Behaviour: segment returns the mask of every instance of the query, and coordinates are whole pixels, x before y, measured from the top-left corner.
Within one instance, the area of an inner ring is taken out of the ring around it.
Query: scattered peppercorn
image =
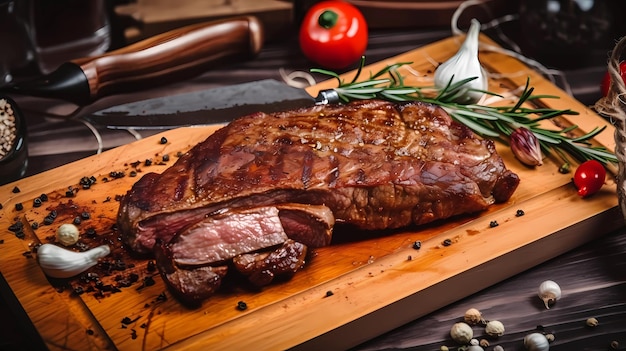
[[[81,213],[81,217],[83,220],[90,219],[90,214],[88,212],[84,211]]]
[[[170,160],[170,156],[168,154],[164,154],[162,157],[163,162],[168,162]]]
[[[4,239],[0,239],[0,244],[4,244]]]
[[[595,327],[599,325],[599,321],[595,318],[591,317],[593,318],[588,318],[586,321],[586,325],[590,327]]]
[[[35,198],[33,201],[33,207],[35,207],[36,208],[41,206],[42,204],[41,199],[39,198]]]
[[[94,331],[91,329],[87,329],[86,331],[87,335],[94,335]]]
[[[519,209],[516,212],[516,217],[520,217],[525,215],[525,212],[523,210]]]
[[[129,176],[131,177],[135,177],[137,176],[137,172],[135,170],[131,170],[133,171],[130,171]]]
[[[160,142],[160,144],[166,144],[168,141],[166,137],[161,137]]]
[[[46,202],[48,201],[48,197],[47,194],[43,193],[39,196],[39,197],[42,202]]]
[[[412,256],[410,255],[407,256],[407,261],[411,261],[412,260]]]
[[[20,193],[21,189],[20,191],[19,187],[15,186],[12,190],[13,193]]]
[[[452,243],[451,239],[445,239],[442,244],[444,245],[442,246],[450,246]]]
[[[156,269],[156,265],[154,261],[150,260],[147,264],[147,271],[150,272],[154,272]]]
[[[326,291],[325,297],[329,297],[334,295],[334,294],[331,290],[327,290],[329,291]]]
[[[144,161],[144,165],[146,166],[150,166],[152,164],[152,160],[151,159],[147,159]]]
[[[17,203],[15,204],[15,208],[18,212],[19,211],[23,210],[23,204],[21,203]]]
[[[491,221],[489,225],[491,229],[492,228],[497,227],[499,225],[497,221],[493,220],[494,221]]]
[[[38,221],[37,223],[36,221],[31,223],[31,228],[34,230],[38,229],[39,227]]]
[[[156,301],[160,302],[162,301],[166,301],[167,299],[167,294],[166,296],[165,292],[161,292],[163,293],[160,293],[157,297]]]
[[[418,250],[421,248],[421,241],[418,240],[414,242],[412,246],[413,249]]]
[[[135,340],[137,337],[137,333],[135,329],[131,329],[131,339]]]
[[[126,174],[122,171],[111,171],[109,174],[110,177],[116,179],[123,178],[125,175]],[[106,178],[104,178],[105,180],[106,182]]]
[[[82,222],[81,218],[78,216],[76,216],[73,221],[73,224],[78,225]]]
[[[237,305],[237,309],[241,311],[243,311],[247,309],[247,304],[243,301],[238,301]]]

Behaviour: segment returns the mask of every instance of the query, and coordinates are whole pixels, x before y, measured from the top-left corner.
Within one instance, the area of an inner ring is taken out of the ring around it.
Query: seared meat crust
[[[258,113],[237,119],[215,133],[184,155],[171,167],[161,174],[145,174],[123,198],[118,215],[118,225],[128,246],[139,252],[151,252],[157,239],[167,243],[181,230],[221,211],[285,204],[307,204],[326,207],[333,213],[335,221],[350,224],[364,230],[396,228],[414,224],[418,225],[461,214],[481,211],[493,203],[507,201],[518,185],[520,179],[505,167],[492,142],[480,138],[464,125],[454,122],[444,110],[436,106],[418,102],[400,104],[371,100],[342,105],[319,106],[273,114]]]

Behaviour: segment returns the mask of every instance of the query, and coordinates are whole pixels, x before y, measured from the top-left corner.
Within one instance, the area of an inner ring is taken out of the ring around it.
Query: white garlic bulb
[[[538,291],[538,295],[544,302],[546,309],[549,309],[551,304],[555,303],[559,299],[560,299],[562,294],[560,286],[555,282],[551,280],[548,280],[541,283]]]
[[[462,103],[474,103],[480,100],[484,93],[488,88],[487,74],[481,65],[478,56],[480,24],[476,19],[472,19],[471,24],[465,39],[458,52],[452,57],[437,67],[434,77],[434,83],[437,88],[443,89],[450,84],[458,82],[470,78],[477,78],[464,84],[458,92],[457,102]]]
[[[531,351],[549,351],[549,343],[547,339],[544,334],[538,333],[532,333],[525,336],[524,341],[524,346],[526,350]]]
[[[79,230],[74,224],[67,223],[60,225],[57,231],[57,241],[65,246],[69,246],[73,245],[78,241],[79,237]]]
[[[108,245],[102,245],[84,252],[76,252],[68,250],[53,244],[43,244],[37,250],[37,259],[45,274],[54,278],[68,278],[81,273],[97,264],[98,259],[106,256],[110,253],[110,249]]]
[[[473,331],[471,327],[466,323],[462,322],[458,322],[453,325],[451,329],[450,334],[451,338],[456,342],[463,345],[469,343],[473,336]]]

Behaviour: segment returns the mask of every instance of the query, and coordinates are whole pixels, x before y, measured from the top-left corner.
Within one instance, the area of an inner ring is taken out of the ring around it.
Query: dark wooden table
[[[612,341],[621,342],[620,349],[626,349],[626,229],[621,229],[601,239],[579,248],[479,292],[381,336],[372,335],[371,340],[354,348],[354,350],[438,350],[445,344],[452,350],[458,349],[449,337],[450,326],[461,319],[467,308],[479,308],[486,319],[499,320],[505,325],[506,334],[497,340],[490,339],[489,351],[499,344],[506,350],[523,350],[522,339],[526,334],[540,329],[555,334],[555,340],[551,345],[551,350],[608,350]],[[51,102],[35,98],[15,97],[28,118],[30,161],[27,176],[94,154],[98,145],[87,127],[79,122],[54,120],[44,117],[39,111]],[[121,100],[130,100],[176,93],[199,88],[233,84],[267,78],[281,79],[279,69],[305,71],[312,65],[301,56],[293,37],[268,44],[257,58],[252,61],[220,67],[194,79],[123,96],[105,98],[96,104],[113,105]],[[43,348],[40,339],[3,280],[0,284],[3,299],[0,305],[0,350],[33,349]],[[366,55],[369,63],[407,51],[450,35],[448,27],[443,29],[378,31],[372,33]],[[599,83],[605,68],[606,54],[599,53],[594,64],[565,71],[574,96],[586,104],[593,104],[599,97]],[[546,310],[536,293],[540,283],[548,279],[557,281],[563,289],[563,297],[550,310]],[[130,132],[97,127],[104,140],[104,150],[132,141],[136,138]],[[586,327],[585,320],[591,317],[597,318],[601,324],[594,328]],[[476,337],[483,338],[483,329],[474,327]],[[147,136],[155,131],[142,131],[140,135]]]

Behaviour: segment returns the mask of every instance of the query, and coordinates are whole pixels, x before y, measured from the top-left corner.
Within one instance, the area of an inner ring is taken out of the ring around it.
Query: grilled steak
[[[226,214],[231,213],[272,211],[271,216],[278,216],[286,237],[314,246],[328,244],[334,221],[348,224],[364,230],[395,228],[426,223],[456,215],[481,211],[495,202],[508,201],[520,181],[517,175],[506,169],[492,142],[478,137],[467,127],[454,121],[443,109],[433,105],[417,102],[399,104],[372,100],[342,105],[320,106],[274,114],[257,113],[237,119],[196,146],[160,175],[152,173],[142,177],[122,199],[118,216],[118,224],[126,244],[136,252],[150,253],[158,240],[167,244],[175,259],[187,255],[185,263],[202,264],[219,261],[223,258],[212,249],[217,241],[236,234],[219,233],[223,228],[237,230]],[[231,257],[248,250],[249,243],[233,244],[242,246]],[[258,233],[250,233],[250,239],[265,237],[264,228]],[[198,247],[186,254],[186,241]],[[283,238],[266,245],[250,246],[253,250],[275,244]],[[213,259],[205,260],[208,254],[215,254]]]

